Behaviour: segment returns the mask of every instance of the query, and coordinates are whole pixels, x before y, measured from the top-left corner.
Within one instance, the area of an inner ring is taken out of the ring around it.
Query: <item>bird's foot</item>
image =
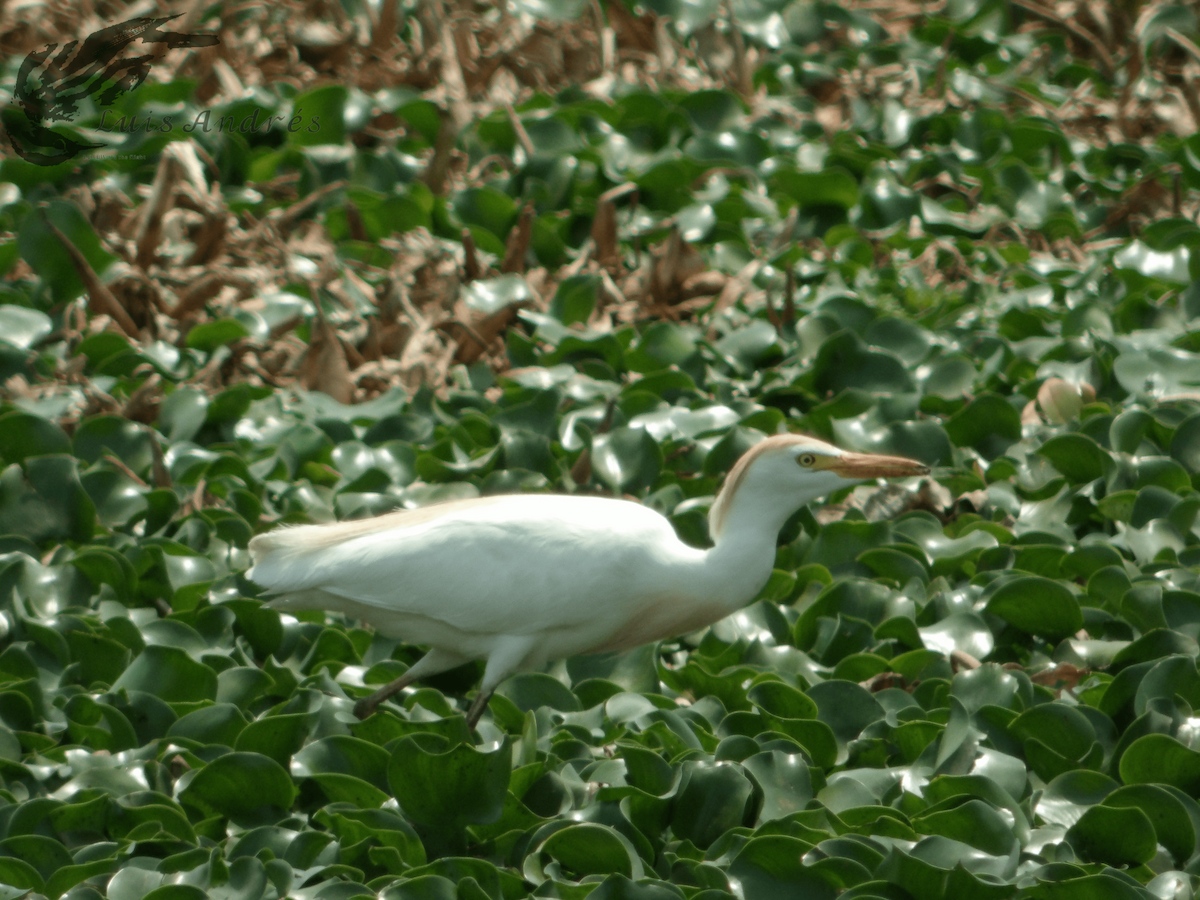
[[[358,719],[363,720],[371,716],[377,708],[380,701],[373,695],[361,699],[355,703],[353,710],[354,714]]]

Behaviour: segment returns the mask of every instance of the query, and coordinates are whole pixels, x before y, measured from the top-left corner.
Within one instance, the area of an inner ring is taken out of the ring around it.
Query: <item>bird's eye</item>
[[[812,454],[803,454],[797,458],[798,463],[803,466],[808,467],[813,465],[815,461],[815,456]]]

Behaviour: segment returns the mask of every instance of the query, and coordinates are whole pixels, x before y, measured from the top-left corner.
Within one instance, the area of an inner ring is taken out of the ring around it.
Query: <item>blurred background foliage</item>
[[[157,52],[145,83],[100,105],[98,80],[50,131],[89,150],[47,167],[4,147],[0,179],[0,899],[165,900],[667,898],[1192,898],[1200,878],[1200,253],[1200,30],[1192,3],[1078,0],[657,0],[630,7],[617,0],[347,1],[183,6],[164,29],[218,35],[219,45]],[[764,434],[800,430],[854,449],[916,456],[936,468],[923,483],[863,487],[796,516],[780,536],[775,572],[757,603],[702,632],[621,655],[576,658],[506,682],[474,736],[462,718],[477,666],[432,678],[362,723],[352,702],[420,655],[347,621],[264,610],[244,577],[249,537],[280,522],[321,522],[488,493],[552,490],[632,497],[667,515],[687,542],[707,544],[706,510],[732,462]],[[162,9],[149,5],[29,3],[0,8],[4,93],[61,76],[26,55]],[[1,121],[18,130],[26,111],[11,103]]]

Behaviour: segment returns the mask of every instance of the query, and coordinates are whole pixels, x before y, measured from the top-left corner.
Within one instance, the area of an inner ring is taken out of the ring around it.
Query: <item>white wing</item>
[[[391,613],[433,620],[461,631],[483,634],[546,634],[562,629],[601,634],[612,630],[614,619],[625,619],[671,592],[673,563],[693,564],[700,553],[680,543],[668,521],[650,509],[628,501],[556,495],[519,495],[463,501],[356,522],[280,529],[252,540],[250,549],[255,562],[247,577],[275,592],[307,593],[310,600],[321,591]]]

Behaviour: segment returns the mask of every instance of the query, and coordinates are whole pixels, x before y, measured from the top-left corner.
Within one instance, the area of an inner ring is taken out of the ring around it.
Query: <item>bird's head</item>
[[[709,515],[710,531],[715,540],[719,536],[735,504],[765,516],[773,514],[784,518],[809,501],[868,479],[884,477],[905,477],[928,474],[930,468],[921,462],[901,457],[849,452],[809,436],[786,434],[769,437],[748,450],[731,469]]]

